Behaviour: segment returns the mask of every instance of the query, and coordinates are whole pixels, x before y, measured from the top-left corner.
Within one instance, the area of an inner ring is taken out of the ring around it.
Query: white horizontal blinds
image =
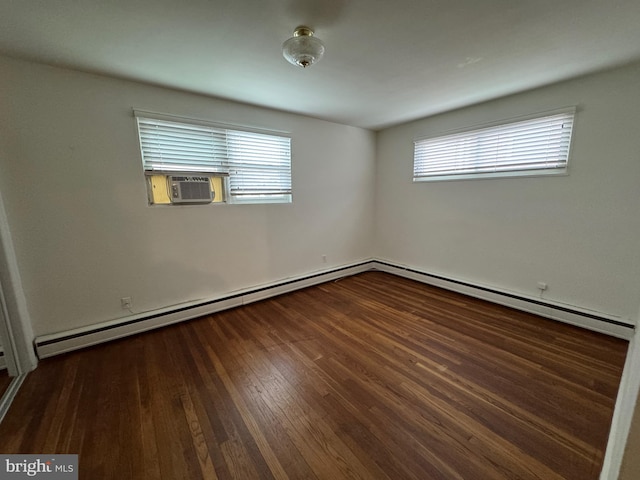
[[[232,198],[238,201],[290,201],[291,189],[291,154],[289,137],[246,131],[227,129],[222,127],[185,123],[137,116],[138,127],[144,168],[148,172],[204,172],[223,173],[229,175],[229,192]]]
[[[414,160],[414,180],[427,179],[433,177],[480,176],[484,175],[489,176],[519,172],[523,174],[550,173],[560,173],[566,171],[573,124],[574,110],[527,120],[429,139],[415,141]]]
[[[290,138],[242,131],[227,131],[227,137],[230,195],[236,197],[240,200],[253,198],[291,195],[291,165]]]
[[[203,126],[141,117],[137,117],[144,168],[147,171],[169,172],[174,171],[209,172],[226,172],[226,130]]]

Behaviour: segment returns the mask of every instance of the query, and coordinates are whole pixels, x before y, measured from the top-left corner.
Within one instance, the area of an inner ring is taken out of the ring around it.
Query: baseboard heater
[[[517,309],[544,317],[624,339],[629,340],[633,335],[635,325],[628,320],[596,312],[581,309],[519,294],[513,293],[454,279],[381,260],[373,260],[372,268],[435,286]]]
[[[276,282],[272,284],[236,292],[210,300],[194,302],[158,310],[68,331],[37,337],[34,342],[36,353],[40,359],[110,341],[168,325],[196,318],[304,288],[364,272],[371,269],[371,260],[362,262]]]
[[[621,319],[565,306],[441,276],[385,261],[375,259],[277,282],[264,286],[237,292],[211,300],[180,305],[82,328],[38,337],[34,341],[36,352],[40,359],[132,335],[164,326],[203,316],[322,283],[371,270],[377,270],[471,296],[591,330],[629,340],[633,334],[634,325]]]

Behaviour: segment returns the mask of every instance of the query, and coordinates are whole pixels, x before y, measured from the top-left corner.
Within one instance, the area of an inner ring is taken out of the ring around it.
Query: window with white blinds
[[[414,164],[413,181],[421,181],[450,180],[507,176],[524,176],[558,174],[566,174],[569,154],[575,109],[568,109],[543,116],[431,138],[418,139],[414,143]]]
[[[228,176],[228,192],[230,203],[243,203],[291,202],[291,161],[290,138],[285,136],[238,130],[221,127],[180,122],[171,120],[144,117],[136,112],[140,144],[144,169],[147,174],[167,174],[192,172],[217,174]]]

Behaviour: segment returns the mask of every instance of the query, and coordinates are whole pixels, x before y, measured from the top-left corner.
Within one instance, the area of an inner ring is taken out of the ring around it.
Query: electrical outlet
[[[131,297],[125,297],[121,298],[121,305],[122,309],[129,310],[132,308],[132,301]]]
[[[537,285],[539,290],[543,291],[547,290],[548,286],[547,283],[543,282],[538,282]]]

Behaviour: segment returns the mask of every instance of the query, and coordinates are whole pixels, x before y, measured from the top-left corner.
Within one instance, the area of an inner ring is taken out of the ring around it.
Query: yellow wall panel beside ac
[[[170,204],[171,202],[168,194],[167,181],[167,177],[164,175],[151,175],[147,176],[149,197],[150,204]]]
[[[221,177],[212,177],[210,178],[212,190],[214,192],[214,196],[213,203],[222,203],[226,200],[224,199],[223,178]]]

